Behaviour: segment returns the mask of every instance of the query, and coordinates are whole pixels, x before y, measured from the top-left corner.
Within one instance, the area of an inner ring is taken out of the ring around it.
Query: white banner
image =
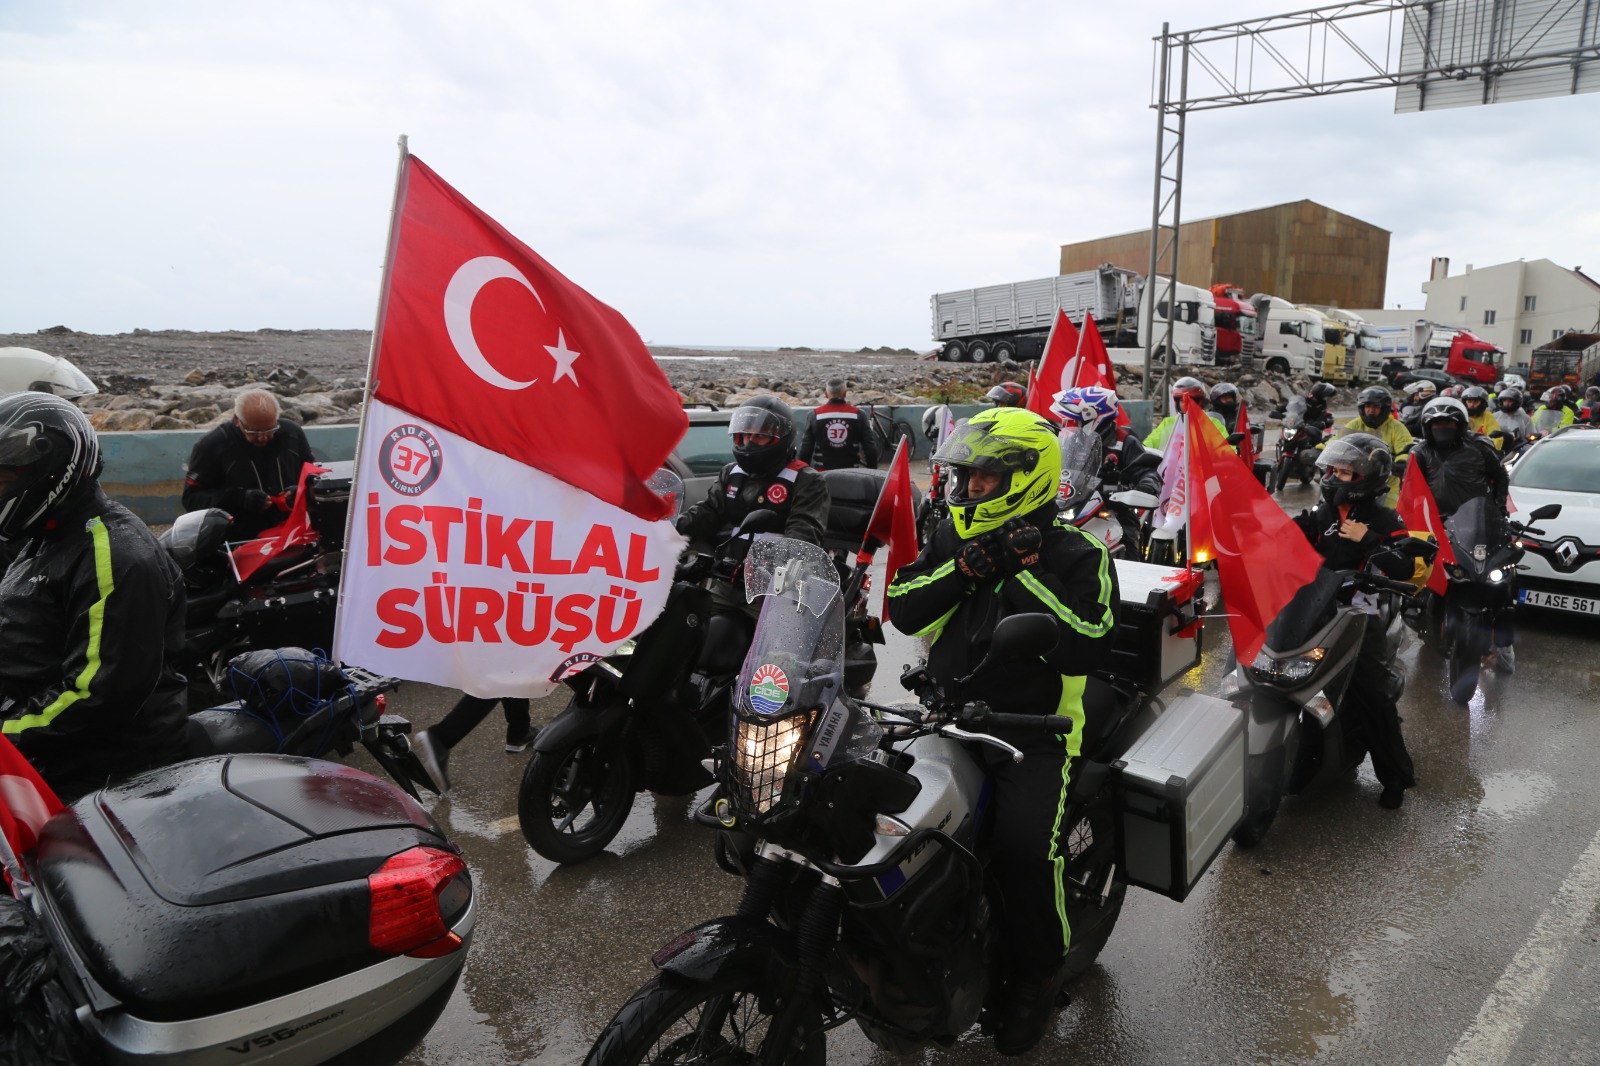
[[[1163,480],[1154,527],[1158,529],[1180,530],[1186,526],[1188,517],[1188,469],[1186,416],[1179,414],[1167,442],[1163,460],[1159,467]]]
[[[641,632],[663,608],[684,541],[667,521],[647,522],[530,467],[374,399],[366,409],[362,453],[351,494],[353,519],[345,552],[334,653],[339,660],[393,676],[432,683],[484,697],[543,696],[563,678]]]

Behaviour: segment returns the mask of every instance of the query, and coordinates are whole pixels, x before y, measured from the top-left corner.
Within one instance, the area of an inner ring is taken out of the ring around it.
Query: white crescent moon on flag
[[[524,381],[511,378],[497,371],[483,355],[472,332],[471,317],[472,306],[481,289],[490,281],[502,279],[513,280],[525,287],[543,309],[543,303],[529,281],[511,263],[499,257],[483,256],[466,261],[453,275],[444,294],[444,317],[448,336],[466,367],[487,383],[500,388],[513,391],[524,389],[535,383],[537,378]]]
[[[36,836],[50,817],[51,813],[35,786],[29,781],[16,775],[2,775],[0,779],[0,804],[7,807],[16,821],[25,826]]]

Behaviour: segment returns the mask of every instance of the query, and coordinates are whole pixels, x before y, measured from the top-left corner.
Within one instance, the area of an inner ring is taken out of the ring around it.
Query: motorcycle
[[[587,1066],[699,1061],[821,1064],[826,1058],[826,1031],[854,1020],[872,1041],[898,1054],[933,1044],[948,1048],[977,1021],[999,985],[996,915],[1004,894],[986,865],[987,776],[963,744],[987,744],[1021,757],[1014,747],[980,729],[996,726],[1063,731],[1064,715],[998,715],[966,694],[973,676],[1048,652],[1056,642],[1055,621],[1039,614],[1007,617],[995,628],[990,655],[968,679],[944,688],[915,666],[901,679],[921,697],[920,708],[892,708],[849,698],[842,671],[844,603],[827,556],[808,545],[761,536],[747,559],[744,584],[749,598],[765,597],[760,623],[740,676],[728,740],[710,759],[720,785],[696,819],[719,830],[715,852],[720,867],[747,880],[736,914],[702,924],[671,941],[651,958],[659,973],[622,1007],[589,1050]],[[1096,736],[1086,739],[1063,816],[1065,906],[1073,933],[1065,970],[1074,977],[1090,967],[1114,929],[1130,880],[1117,826],[1115,774],[1112,764],[1155,716],[1155,701],[1128,683],[1095,689],[1111,705]],[[1240,724],[1237,773],[1241,790],[1234,812],[1242,812],[1243,741]],[[1206,844],[1198,844],[1201,873],[1209,861]],[[1234,825],[1219,825],[1218,849]]]
[[[1400,604],[1415,591],[1412,585],[1363,570],[1334,571],[1323,568],[1314,581],[1301,588],[1269,626],[1260,652],[1251,663],[1236,662],[1220,693],[1247,714],[1247,771],[1245,816],[1232,838],[1242,847],[1253,846],[1265,837],[1285,794],[1296,795],[1348,773],[1367,755],[1364,738],[1344,704],[1357,664],[1369,617],[1363,605],[1372,605],[1385,626],[1390,692],[1398,700],[1404,689],[1404,675],[1393,669],[1403,630]]]
[[[96,791],[49,818],[31,849],[18,857],[0,840],[15,899],[0,898],[0,963],[8,993],[8,1048],[29,1063],[215,1064],[266,1061],[285,1066],[398,1063],[436,1022],[459,978],[477,921],[474,884],[457,848],[428,813],[394,786],[345,765],[272,755],[231,755],[187,761]]]
[[[291,645],[327,650],[331,648],[353,463],[326,463],[329,472],[305,478],[306,513],[313,535],[262,560],[251,557],[256,541],[229,542],[232,517],[222,509],[213,508],[182,514],[157,540],[182,570],[187,597],[184,669],[201,696],[226,691],[227,663],[240,652]],[[290,503],[284,499],[279,505],[287,512]]]
[[[297,647],[244,653],[230,662],[228,685],[241,698],[192,713],[188,721],[204,733],[206,754],[267,753],[311,758],[346,757],[360,743],[399,786],[415,799],[419,798],[415,785],[441,792],[410,748],[411,722],[387,711],[387,694],[399,686],[399,680],[355,667],[338,665]]]
[[[1155,500],[1142,492],[1119,492],[1107,496],[1101,474],[1103,458],[1103,442],[1096,432],[1073,426],[1061,433],[1062,470],[1058,503],[1063,518],[1102,541],[1112,558],[1139,559],[1143,557],[1139,511],[1127,501],[1142,502],[1147,499],[1154,505]]]
[[[600,853],[619,833],[640,791],[674,796],[691,794],[713,782],[703,763],[724,723],[731,688],[750,637],[749,623],[739,616],[715,614],[708,582],[733,583],[752,537],[779,525],[776,513],[758,509],[712,554],[697,554],[681,561],[662,614],[638,639],[565,681],[575,692],[566,709],[538,733],[518,790],[518,817],[523,836],[536,853],[557,863],[577,862]],[[872,644],[884,642],[880,622],[867,612],[868,571],[873,553],[862,551],[851,567],[836,561],[835,574],[845,573],[849,603],[845,676],[851,690],[864,694],[877,667]],[[852,508],[842,507],[836,515],[831,508],[826,538],[831,544],[861,546],[861,533],[846,517]],[[869,478],[881,491],[882,474],[842,469],[824,475],[831,494]]]
[[[1280,492],[1287,486],[1291,478],[1298,478],[1302,486],[1308,486],[1314,477],[1320,476],[1315,465],[1320,446],[1327,438],[1327,425],[1322,421],[1306,419],[1306,400],[1302,397],[1296,397],[1286,402],[1282,433],[1277,443],[1270,490],[1275,493]]]
[[[1532,523],[1559,516],[1562,504],[1548,504],[1531,512],[1525,522],[1504,518],[1496,504],[1484,496],[1468,500],[1446,519],[1443,526],[1455,559],[1446,565],[1448,583],[1443,597],[1425,588],[1408,608],[1404,620],[1426,643],[1447,660],[1447,681],[1452,699],[1463,704],[1469,702],[1477,686],[1484,657],[1495,648],[1510,646],[1516,572],[1525,550],[1517,544],[1517,536],[1543,534]]]

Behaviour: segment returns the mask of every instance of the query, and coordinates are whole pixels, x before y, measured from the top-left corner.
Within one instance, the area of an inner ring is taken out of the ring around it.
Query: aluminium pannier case
[[[1131,681],[1144,691],[1155,694],[1200,662],[1203,571],[1115,559],[1120,598],[1116,626],[1113,632],[1106,672]]]
[[[1181,902],[1193,888],[1243,818],[1245,793],[1246,738],[1244,713],[1231,704],[1211,696],[1191,693],[1173,702],[1123,756],[1112,764],[1117,775],[1118,843],[1121,864],[1129,883]]]

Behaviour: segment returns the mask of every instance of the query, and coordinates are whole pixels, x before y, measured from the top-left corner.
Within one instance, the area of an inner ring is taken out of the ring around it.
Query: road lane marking
[[[1463,1035],[1444,1066],[1503,1066],[1567,954],[1574,938],[1581,932],[1600,898],[1600,835],[1596,836],[1573,868],[1519,952],[1514,957],[1484,1003],[1471,1027]]]

